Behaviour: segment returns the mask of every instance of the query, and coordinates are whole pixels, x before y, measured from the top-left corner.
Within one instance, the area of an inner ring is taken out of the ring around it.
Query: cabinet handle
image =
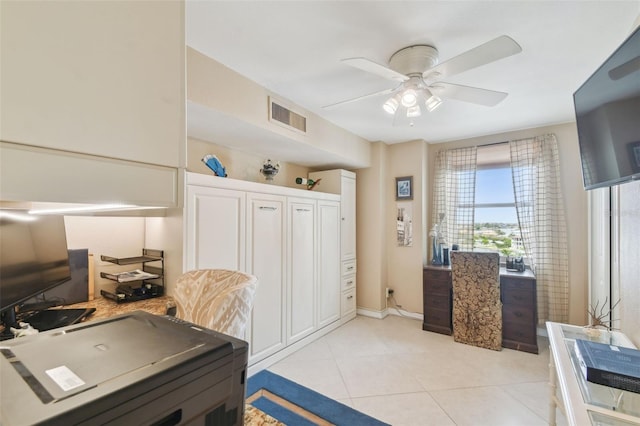
[[[516,317],[521,317],[524,315],[520,312],[517,311],[514,313]]]
[[[348,266],[350,267],[347,267],[348,272],[349,271],[353,270],[353,266]]]
[[[276,207],[264,206],[259,206],[259,209],[262,210],[267,210],[274,211],[278,209]]]
[[[351,295],[346,298],[348,299],[352,299],[353,297],[353,295]]]
[[[349,285],[352,285],[353,284],[353,280],[351,280],[347,281],[348,286]]]
[[[309,212],[312,210],[308,209],[297,208],[296,211],[301,212]]]

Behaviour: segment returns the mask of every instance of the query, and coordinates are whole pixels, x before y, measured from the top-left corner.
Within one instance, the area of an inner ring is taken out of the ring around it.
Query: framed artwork
[[[634,174],[635,173],[640,172],[640,141],[636,142],[632,142],[627,145],[629,151],[632,170]]]
[[[396,178],[396,200],[413,200],[413,193],[412,176],[408,176],[406,177],[400,177]]]

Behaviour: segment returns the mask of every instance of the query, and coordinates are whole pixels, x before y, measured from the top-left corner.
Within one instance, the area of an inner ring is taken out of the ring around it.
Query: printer
[[[177,425],[181,424],[224,425],[243,425],[248,343],[169,316],[157,316],[139,310],[106,319],[73,325],[30,336],[0,342],[0,423],[4,426],[41,424],[90,425],[102,424],[125,425]]]

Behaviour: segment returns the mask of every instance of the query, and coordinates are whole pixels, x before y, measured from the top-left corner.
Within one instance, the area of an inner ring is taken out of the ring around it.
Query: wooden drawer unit
[[[536,279],[529,277],[519,277],[514,274],[512,275],[502,275],[500,279],[501,287],[501,297],[503,305],[502,310],[503,319],[502,346],[508,348],[534,353],[538,353],[536,330],[537,322]]]
[[[452,291],[451,270],[441,267],[434,267],[428,266],[423,269],[423,307],[424,311],[423,330],[437,332],[443,334],[452,335],[452,330],[451,312],[452,306]]]

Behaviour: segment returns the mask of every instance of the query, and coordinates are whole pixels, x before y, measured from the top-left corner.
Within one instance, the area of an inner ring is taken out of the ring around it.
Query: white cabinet
[[[315,278],[316,238],[315,232],[316,212],[316,200],[308,199],[288,198],[288,205],[289,220],[288,231],[288,309],[289,315],[288,342],[292,343],[308,335],[314,331],[317,325],[316,320],[316,282]]]
[[[285,284],[286,273],[285,268],[286,246],[286,197],[277,195],[252,193],[247,193],[247,220],[246,271],[260,278],[259,283],[255,296],[251,319],[247,329],[247,338],[249,342],[249,357],[254,362],[265,358],[286,347],[285,328],[286,321],[285,312],[286,289]]]
[[[223,268],[241,270],[257,276],[259,281],[252,314],[245,338],[249,343],[249,364],[253,366],[271,362],[285,352],[306,344],[328,330],[340,325],[341,309],[340,210],[340,197],[336,195],[190,173],[186,173],[185,252],[184,269]]]
[[[318,326],[322,327],[339,319],[341,314],[341,284],[340,280],[341,274],[341,264],[337,254],[340,250],[340,203],[331,201],[318,201],[318,208],[318,280]]]
[[[185,145],[185,70],[184,1],[121,2],[31,1],[1,1],[0,6],[2,37],[1,61],[2,67],[1,117],[0,140],[72,152],[173,167],[183,166]]]
[[[187,196],[185,218],[186,222],[185,255],[185,270],[206,269],[212,269],[216,268],[245,271],[246,231],[246,193],[242,191],[215,188],[204,186],[188,185],[187,190]]]
[[[356,175],[352,172],[339,169],[309,173],[309,178],[315,180],[322,179],[318,186],[321,190],[340,195],[340,230],[341,238],[340,242],[341,264],[341,320],[345,322],[356,317],[356,273],[357,267],[356,256]]]

